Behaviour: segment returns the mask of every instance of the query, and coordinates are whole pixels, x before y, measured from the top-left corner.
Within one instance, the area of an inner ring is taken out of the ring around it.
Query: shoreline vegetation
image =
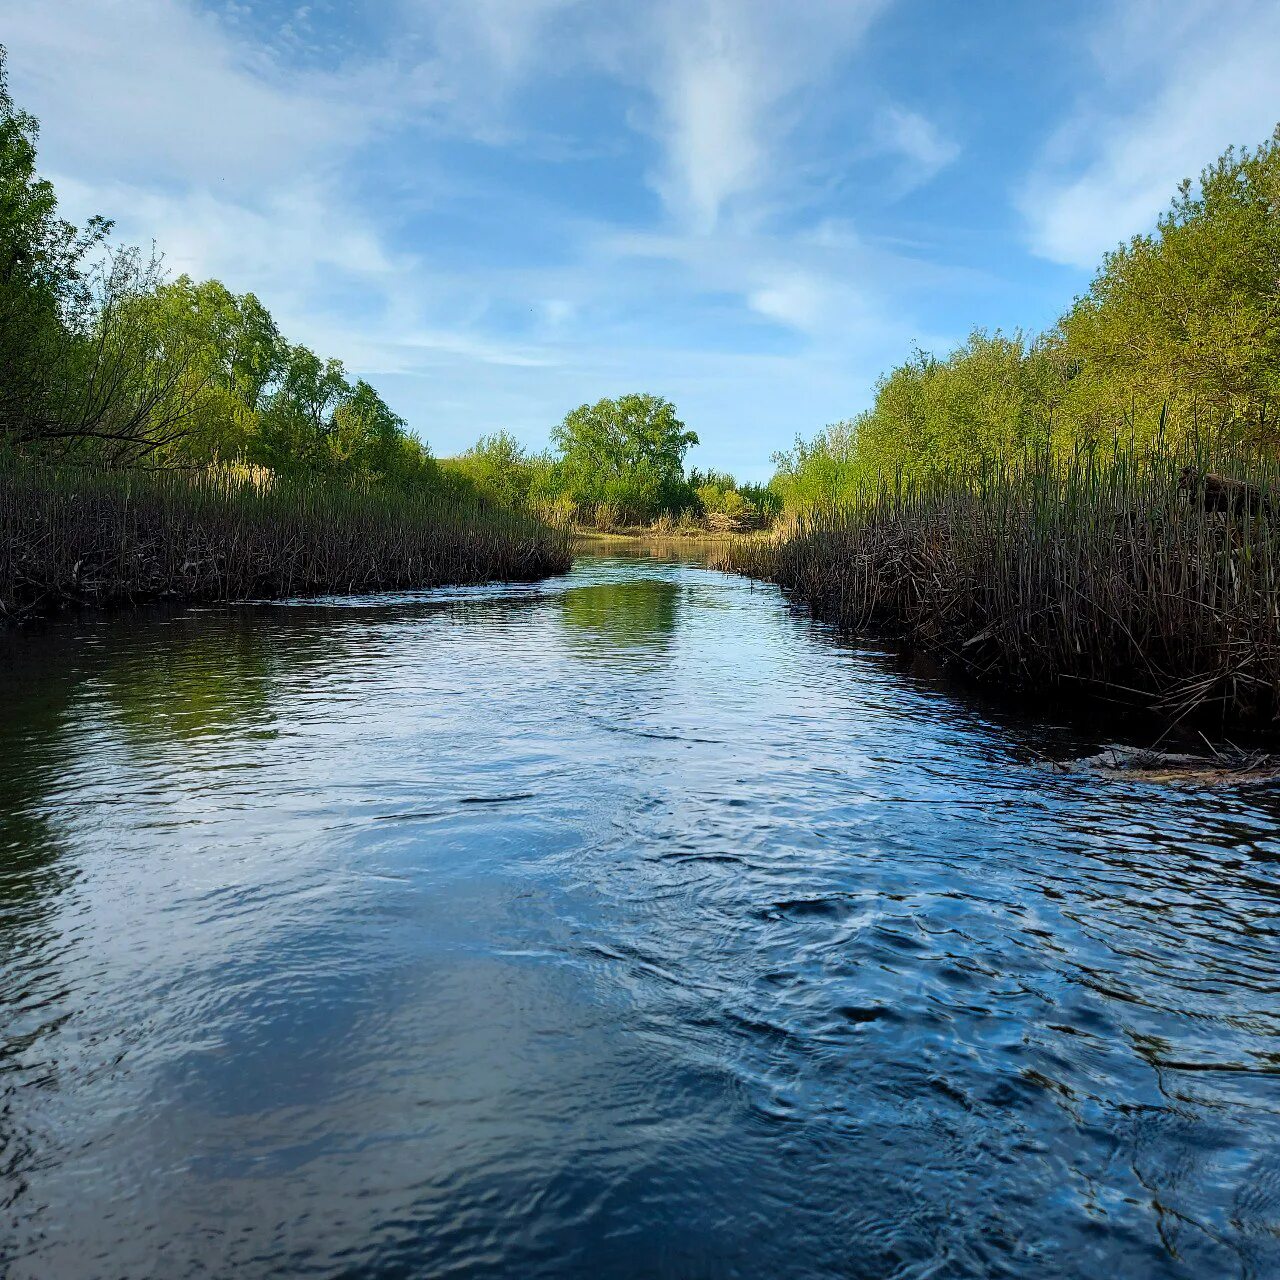
[[[1280,538],[1272,519],[1277,470],[1254,460],[1238,459],[1235,470],[1249,479],[1227,487],[1197,460],[1159,453],[1098,459],[1088,454],[1066,461],[1042,454],[964,485],[936,480],[870,488],[858,502],[802,516],[779,538],[733,544],[718,560],[719,567],[779,584],[816,616],[848,631],[887,634],[973,680],[1039,699],[1087,697],[1145,711],[1191,726],[1273,728],[1280,711]]]
[[[531,455],[507,432],[492,433],[459,457],[438,459],[370,383],[282,334],[266,306],[252,293],[236,294],[219,281],[168,276],[157,253],[112,244],[110,221],[95,217],[80,227],[61,218],[54,186],[37,171],[38,122],[15,105],[8,91],[6,50],[0,51],[0,451],[0,625],[78,603],[119,604],[159,598],[204,600],[406,588],[560,573],[571,563],[574,527],[609,530],[650,524],[656,534],[754,527],[779,501],[762,485],[753,499],[722,473],[685,473],[684,454],[698,440],[661,396],[635,394],[576,408],[551,432],[555,450]]]
[[[14,104],[8,90],[6,51],[0,46],[0,535],[0,625],[21,623],[64,607],[118,605],[160,599],[210,601],[415,588],[500,578],[531,579],[566,570],[573,554],[567,532],[482,494],[460,471],[444,466],[368,382],[282,334],[267,308],[251,293],[236,295],[219,281],[168,276],[157,254],[111,243],[109,221],[96,217],[79,227],[61,218],[55,189],[36,169],[38,123]]]
[[[847,630],[887,630],[957,672],[1031,696],[1083,698],[1156,713],[1170,724],[1276,732],[1280,719],[1280,141],[1280,130],[1253,150],[1230,148],[1193,182],[1184,181],[1153,233],[1136,236],[1105,257],[1090,286],[1050,331],[1035,338],[978,331],[943,360],[919,351],[877,383],[872,408],[777,456],[774,483],[786,513],[771,539],[727,548],[721,566],[780,584],[815,614]]]
[[[1172,720],[1276,730],[1280,708],[1280,129],[1261,147],[1229,150],[1179,189],[1155,228],[1107,253],[1088,289],[1045,334],[978,330],[943,358],[918,350],[877,382],[870,408],[778,453],[767,485],[684,465],[698,438],[663,396],[636,393],[579,405],[554,427],[541,453],[498,430],[456,457],[438,458],[366,381],[284,337],[262,302],[213,280],[169,279],[156,256],[110,246],[105,219],[77,227],[59,218],[54,188],[35,171],[37,123],[10,100],[0,47],[0,447],[0,623],[78,602],[119,603],[159,598],[218,599],[394,589],[554,573],[568,568],[575,540],[699,540],[723,543],[723,567],[781,584],[817,614],[847,629],[886,628],[968,676],[1029,692],[1077,693],[1158,712]]]
[[[0,465],[0,619],[19,623],[66,607],[132,604],[162,599],[211,602],[384,591],[499,579],[528,581],[568,570],[572,559],[570,536],[525,515],[431,488],[402,489],[272,476],[242,468],[193,472],[141,472]]]

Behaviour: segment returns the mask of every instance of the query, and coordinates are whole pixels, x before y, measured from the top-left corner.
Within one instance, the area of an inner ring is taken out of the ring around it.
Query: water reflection
[[[560,596],[563,619],[576,651],[588,657],[632,660],[636,650],[658,655],[670,645],[679,624],[681,587],[672,580],[645,578],[607,582],[568,589]]]
[[[13,1276],[124,1274],[1075,1276],[1094,1269],[1140,1276],[1280,1275],[1280,900],[1274,790],[1199,792],[1051,772],[1042,757],[1087,746],[1074,731],[951,695],[874,645],[846,646],[789,612],[776,593],[687,564],[613,556],[546,584],[65,622],[3,649],[0,776],[0,1239]]]

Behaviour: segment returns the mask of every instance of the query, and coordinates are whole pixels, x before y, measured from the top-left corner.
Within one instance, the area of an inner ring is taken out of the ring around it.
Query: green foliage
[[[536,490],[540,471],[547,464],[545,459],[531,457],[510,432],[501,431],[482,437],[460,457],[448,460],[446,466],[463,477],[475,490],[501,505],[517,509],[531,509],[540,495]]]
[[[579,507],[610,508],[622,522],[650,520],[661,511],[678,509],[688,499],[682,462],[687,449],[698,441],[695,433],[688,430],[669,401],[649,394],[632,394],[575,408],[552,433],[553,442],[561,452],[562,491]]]
[[[1252,151],[1231,149],[1203,171],[1197,188],[1185,181],[1153,234],[1138,236],[1106,257],[1089,290],[1062,319],[1055,339],[1078,369],[1066,399],[1067,413],[1082,435],[1107,437],[1137,403],[1149,421],[1157,421],[1159,405],[1169,404],[1168,418],[1182,426],[1194,416],[1274,448],[1280,404],[1280,126],[1269,142]]]
[[[863,418],[835,423],[818,432],[810,442],[797,436],[793,449],[776,453],[773,459],[777,471],[769,487],[781,498],[784,509],[791,511],[819,509],[834,505],[854,493],[863,470],[857,458],[856,445]]]
[[[1137,236],[1106,257],[1087,294],[1075,302],[1053,331],[1039,338],[978,331],[942,360],[921,351],[878,381],[873,408],[774,458],[778,469],[772,486],[790,510],[809,511],[847,502],[880,484],[942,475],[972,479],[1045,449],[1065,460],[1084,450],[1112,451],[1117,440],[1142,447],[1172,448],[1210,432],[1217,439],[1280,451],[1280,128],[1269,142],[1254,150],[1229,150],[1202,173],[1197,187],[1185,181],[1153,234]]]
[[[15,107],[8,88],[5,49],[0,45],[0,370],[0,435],[19,442],[39,437],[56,417],[65,394],[66,356],[72,333],[86,305],[86,257],[105,237],[109,224],[95,218],[82,230],[58,216],[56,195],[51,184],[36,174],[37,121]]]
[[[781,495],[770,485],[751,483],[744,483],[737,486],[737,490],[746,501],[751,504],[765,522],[771,521],[783,512],[783,503]]]
[[[253,294],[236,295],[216,280],[166,279],[158,256],[107,246],[108,222],[93,218],[83,230],[58,217],[54,187],[36,174],[36,121],[16,108],[7,89],[4,49],[0,46],[0,370],[0,445],[34,458],[126,465],[144,456],[159,466],[203,466],[244,460],[282,474],[324,474],[363,480],[441,483],[441,476],[427,451],[367,381],[350,382],[341,363],[286,341],[266,308]]]

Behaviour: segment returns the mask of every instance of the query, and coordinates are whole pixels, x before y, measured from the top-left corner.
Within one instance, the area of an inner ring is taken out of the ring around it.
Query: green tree
[[[1230,149],[1202,172],[1198,187],[1185,180],[1153,234],[1140,235],[1106,256],[1090,288],[1061,321],[1056,340],[1078,369],[1066,401],[1067,413],[1089,437],[1107,436],[1137,411],[1138,422],[1156,423],[1166,402],[1169,421],[1184,430],[1193,413],[1212,426],[1231,425],[1274,447],[1280,410],[1280,126],[1269,142],[1253,150]]]
[[[857,457],[857,447],[862,418],[837,422],[819,431],[810,442],[798,436],[792,449],[775,453],[773,459],[776,470],[770,486],[780,497],[785,508],[791,511],[803,511],[830,507],[853,496],[863,469]]]
[[[622,519],[642,520],[679,505],[687,496],[682,466],[687,449],[698,442],[697,434],[687,429],[668,400],[648,394],[632,394],[574,408],[551,435],[560,452],[566,491],[578,505],[614,508]]]
[[[1053,403],[1058,395],[1054,383],[1056,365],[1043,345],[1016,333],[1011,336],[974,330],[966,343],[941,360],[921,351],[878,382],[873,410],[858,421],[856,444],[858,471],[866,475],[925,474],[972,472],[999,459],[1014,457],[1047,443]]]
[[[330,469],[359,477],[404,480],[422,477],[430,456],[421,444],[406,434],[406,421],[389,408],[370,384],[359,378],[354,385],[339,401],[333,411],[328,437]]]
[[[172,447],[174,453],[191,462],[249,458],[257,446],[261,416],[271,387],[281,374],[288,348],[269,312],[253,294],[235,295],[216,279],[197,283],[185,275],[157,286],[141,304],[146,325],[163,338],[162,350],[184,350],[184,372],[173,395],[192,401],[185,420],[186,430]]]
[[[287,346],[278,380],[267,399],[262,412],[256,460],[280,472],[324,468],[333,460],[329,439],[336,407],[353,392],[341,363],[335,359],[324,360],[300,343]]]
[[[499,431],[482,437],[461,456],[451,461],[451,466],[461,474],[484,496],[502,505],[515,508],[525,508],[529,506],[534,475],[534,465],[527,452],[512,434],[506,431]]]
[[[36,173],[38,124],[32,116],[16,108],[8,88],[6,49],[0,45],[0,371],[0,433],[21,444],[50,436],[61,427],[68,390],[68,353],[72,327],[88,305],[87,255],[102,242],[110,228],[105,219],[93,218],[82,230],[59,216],[53,185]]]

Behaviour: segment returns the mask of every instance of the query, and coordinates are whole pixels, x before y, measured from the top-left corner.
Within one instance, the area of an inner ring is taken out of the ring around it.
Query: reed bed
[[[18,621],[71,604],[111,604],[168,598],[208,601],[379,591],[498,579],[531,580],[566,570],[571,562],[571,539],[532,518],[432,488],[402,489],[274,478],[235,472],[111,472],[0,463],[0,620]]]
[[[771,541],[735,544],[722,558],[723,567],[780,584],[819,616],[852,631],[874,628],[899,634],[913,647],[979,679],[1029,693],[1089,693],[1180,720],[1275,727],[1280,705],[1280,513],[1274,467],[1261,459],[1233,457],[1208,467],[1203,456],[1121,454],[1104,461],[1091,456],[1034,458],[963,481],[871,485],[848,505],[800,518]],[[1229,471],[1226,494],[1210,472]]]

